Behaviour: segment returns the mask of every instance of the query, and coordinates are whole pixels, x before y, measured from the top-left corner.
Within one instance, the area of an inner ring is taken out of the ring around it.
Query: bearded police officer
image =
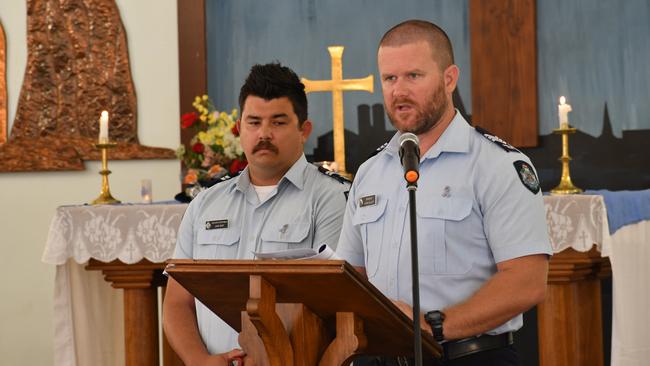
[[[411,261],[408,196],[400,162],[398,140],[402,132],[411,132],[419,137],[420,157],[417,212],[419,275],[422,314],[418,314],[424,329],[444,345],[444,365],[518,365],[518,357],[512,343],[512,333],[522,326],[522,313],[544,299],[549,255],[552,253],[548,236],[541,192],[534,168],[526,156],[500,139],[468,124],[453,106],[452,97],[460,71],[454,63],[451,43],[443,30],[427,21],[411,20],[395,26],[384,35],[378,48],[378,64],[386,112],[398,131],[385,148],[360,167],[351,189],[337,253],[351,263],[408,315],[412,317]],[[365,364],[378,365],[405,364],[403,359],[367,359]]]

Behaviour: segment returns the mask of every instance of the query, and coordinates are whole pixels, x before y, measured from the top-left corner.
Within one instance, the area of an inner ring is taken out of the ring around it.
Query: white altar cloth
[[[128,205],[64,206],[58,208],[52,222],[43,256],[43,262],[57,265],[55,289],[55,365],[122,365],[124,359],[122,291],[111,288],[98,271],[85,271],[82,265],[92,258],[107,262],[118,259],[125,263],[135,263],[145,258],[153,262],[163,262],[173,255],[177,229],[187,204]],[[567,196],[545,196],[544,201],[549,232],[554,253],[570,248],[584,252],[596,246],[603,256],[609,257],[612,265],[614,293],[611,366],[644,366],[650,358],[650,296],[650,221],[626,225],[610,236],[606,209],[602,195],[572,195]]]

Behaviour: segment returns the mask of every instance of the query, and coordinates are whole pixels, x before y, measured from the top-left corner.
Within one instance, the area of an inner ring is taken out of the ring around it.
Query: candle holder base
[[[557,187],[554,188],[549,192],[553,195],[557,195],[576,194],[581,193],[584,191],[583,190],[579,188],[574,186],[570,179],[569,178],[568,182],[562,181],[561,182]]]
[[[562,156],[558,159],[562,164],[562,170],[560,184],[551,190],[551,195],[579,194],[583,192],[583,190],[577,187],[572,183],[569,164],[571,158],[569,154],[569,134],[575,133],[578,129],[568,126],[561,127],[563,128],[553,130],[554,134],[562,134]]]
[[[96,199],[92,201],[92,205],[107,204],[115,204],[122,202],[114,198],[111,194],[109,185],[108,176],[112,173],[107,167],[108,162],[107,155],[107,149],[116,147],[118,143],[103,142],[98,144],[94,144],[94,146],[102,151],[102,169],[99,173],[102,177],[102,185],[101,189],[100,194]]]

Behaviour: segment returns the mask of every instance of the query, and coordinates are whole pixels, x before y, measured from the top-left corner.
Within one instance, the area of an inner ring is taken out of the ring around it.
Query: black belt
[[[453,341],[446,342],[442,344],[444,351],[444,360],[452,360],[479,352],[491,350],[508,346],[513,344],[513,332],[508,332],[497,335],[484,335]]]
[[[513,332],[509,332],[498,335],[485,335],[442,343],[443,349],[443,361],[449,361],[480,352],[506,347],[513,344]],[[407,357],[378,357],[364,360],[360,365],[376,366],[374,365],[391,366],[408,366],[415,365],[414,359]]]

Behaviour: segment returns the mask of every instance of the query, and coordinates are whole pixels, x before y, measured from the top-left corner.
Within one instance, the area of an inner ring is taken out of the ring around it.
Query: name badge
[[[370,196],[365,196],[360,198],[359,201],[359,207],[371,206],[376,204],[377,202],[376,195],[368,195]]]
[[[221,219],[223,220],[218,220],[206,221],[205,225],[205,229],[208,230],[221,229],[228,228],[229,224],[227,219]]]

